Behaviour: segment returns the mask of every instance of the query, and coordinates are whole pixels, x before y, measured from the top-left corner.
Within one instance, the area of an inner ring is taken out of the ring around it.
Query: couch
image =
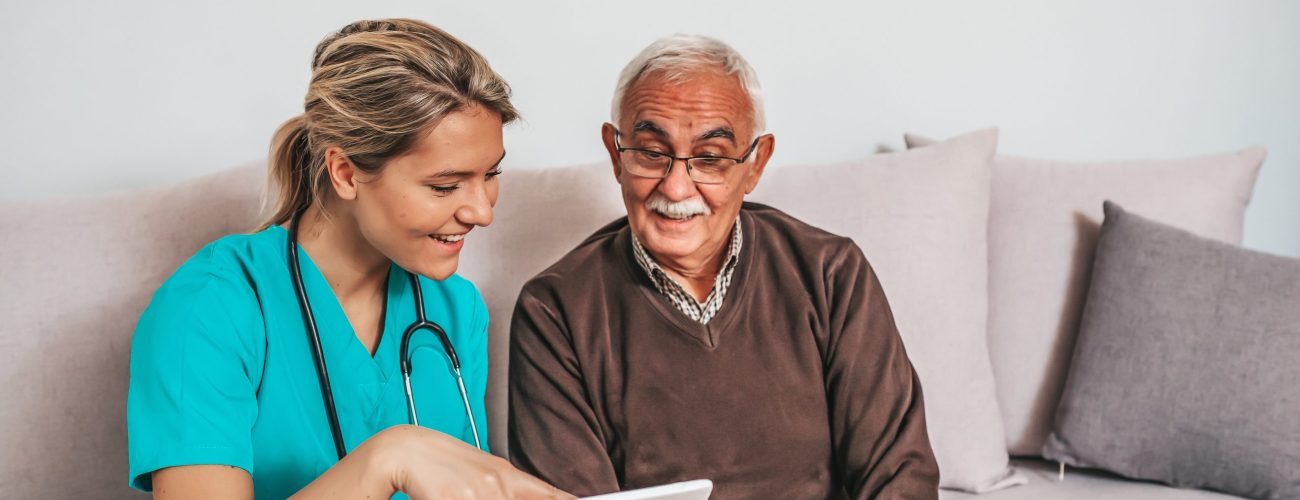
[[[0,378],[7,382],[0,391],[0,495],[15,498],[51,497],[135,498],[143,495],[128,488],[125,413],[129,351],[133,326],[156,288],[187,258],[203,245],[223,235],[253,230],[264,207],[265,166],[258,162],[174,185],[93,197],[0,203],[0,319]],[[594,164],[562,168],[513,170],[501,177],[503,192],[494,225],[468,239],[460,272],[480,287],[493,317],[491,359],[493,366],[488,395],[491,445],[499,454],[505,451],[506,334],[515,295],[524,281],[561,256],[588,233],[623,213],[622,205],[608,165]],[[1104,472],[1068,469],[1060,481],[1056,464],[1030,456],[1014,458],[1012,466],[1024,484],[979,495],[943,489],[941,499],[1208,499],[1236,497],[1124,479]],[[893,281],[906,281],[906,270],[891,272]]]

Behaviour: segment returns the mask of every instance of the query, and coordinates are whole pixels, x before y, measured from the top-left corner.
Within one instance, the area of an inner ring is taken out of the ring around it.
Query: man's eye
[[[698,157],[692,160],[693,165],[699,167],[715,167],[720,166],[723,162],[723,158],[703,157]]]
[[[643,159],[654,161],[659,160],[665,157],[665,155],[661,153],[647,150],[638,151],[638,153]]]

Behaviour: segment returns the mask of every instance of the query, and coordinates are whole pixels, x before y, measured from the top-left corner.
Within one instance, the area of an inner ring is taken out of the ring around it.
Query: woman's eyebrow
[[[426,177],[426,179],[447,178],[459,178],[468,177],[476,175],[476,172],[470,171],[451,169],[447,169]],[[499,167],[506,155],[504,150],[502,154],[489,170],[493,170]]]

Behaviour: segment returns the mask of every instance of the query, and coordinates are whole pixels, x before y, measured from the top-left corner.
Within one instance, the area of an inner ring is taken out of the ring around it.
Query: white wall
[[[1066,159],[1183,156],[1262,144],[1271,148],[1247,219],[1246,245],[1278,253],[1300,254],[1300,1],[1180,1],[802,2],[667,1],[645,2],[256,2],[89,1],[23,2],[4,0],[0,10],[0,164],[5,174],[0,199],[84,194],[170,182],[262,157],[273,129],[301,109],[312,47],[328,32],[358,18],[405,16],[429,20],[473,44],[511,82],[526,121],[507,131],[508,167],[529,168],[599,160],[602,154],[597,138],[617,71],[641,46],[671,31],[711,34],[734,44],[756,65],[767,91],[770,129],[778,135],[776,164],[859,158],[882,147],[898,149],[904,130],[944,136],[988,125],[1001,126],[1001,151]]]

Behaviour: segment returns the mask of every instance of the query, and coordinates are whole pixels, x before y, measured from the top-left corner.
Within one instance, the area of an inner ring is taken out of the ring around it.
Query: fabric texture
[[[1179,159],[1076,162],[1044,160],[1002,155],[994,156],[988,227],[989,275],[988,341],[1008,450],[1014,455],[1038,455],[1048,433],[1066,375],[1089,278],[1093,252],[1102,217],[1102,200],[1109,198],[1153,218],[1225,242],[1240,243],[1244,215],[1265,150],[1252,148],[1236,152]],[[934,142],[910,133],[904,137],[910,149]]]
[[[969,491],[989,491],[1024,482],[1009,469],[985,335],[987,312],[987,229],[991,157],[996,149],[997,131],[987,130],[961,136],[924,150],[874,155],[862,161],[825,165],[769,167],[751,199],[771,205],[817,227],[852,238],[869,258],[887,293],[903,340],[925,390],[928,431],[941,470],[941,486]]]
[[[939,472],[926,436],[922,391],[895,327],[885,295],[860,250],[849,239],[820,231],[767,206],[746,203],[739,214],[745,240],[726,303],[713,320],[704,325],[678,310],[636,263],[626,217],[611,223],[524,286],[512,323],[510,457],[520,468],[575,494],[588,495],[704,477],[715,482],[713,498],[937,498]]]
[[[287,252],[289,233],[277,225],[256,233],[226,236],[204,247],[161,286],[140,319],[132,342],[127,414],[131,486],[152,490],[152,472],[165,467],[198,464],[237,466],[250,474],[256,498],[286,498],[307,485],[337,461],[305,322],[292,283]],[[416,321],[415,296],[408,274],[396,265],[389,266],[382,336],[373,354],[357,338],[330,285],[304,249],[300,253],[303,282],[317,325],[345,447],[350,451],[381,430],[409,422],[407,401],[399,368],[401,338],[407,327]],[[445,330],[461,361],[465,383],[481,440],[487,442],[483,399],[487,377],[487,313],[475,286],[455,274],[441,282],[420,277],[425,315]],[[411,388],[421,424],[474,445],[474,438],[450,360],[436,335],[423,330],[410,338]]]
[[[1078,466],[1102,468],[1127,477],[1159,481],[1179,486],[1208,488],[1254,498],[1300,499],[1300,342],[1300,261],[1243,249],[1145,219],[1107,201],[1089,291],[1069,377],[1052,433],[1043,449],[1044,457]]]

